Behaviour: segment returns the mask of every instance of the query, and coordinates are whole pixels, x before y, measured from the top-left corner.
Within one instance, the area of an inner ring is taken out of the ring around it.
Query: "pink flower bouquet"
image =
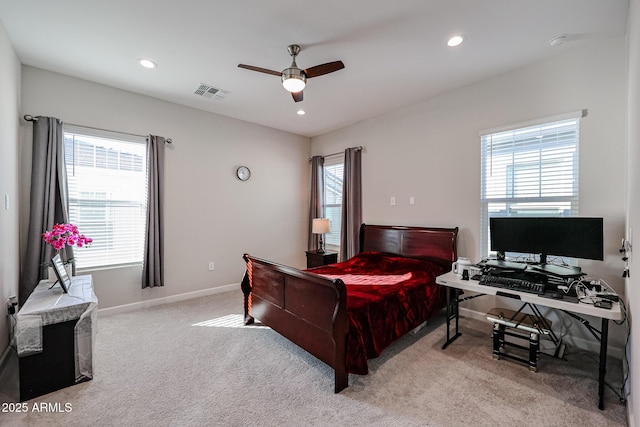
[[[92,242],[92,238],[87,237],[84,235],[79,233],[78,227],[72,224],[55,224],[51,231],[47,231],[42,234],[44,241],[52,246],[57,251],[64,249],[67,245],[81,247],[88,245]]]

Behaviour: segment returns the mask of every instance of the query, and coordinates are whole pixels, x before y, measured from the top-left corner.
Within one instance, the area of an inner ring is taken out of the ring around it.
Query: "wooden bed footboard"
[[[346,308],[346,286],[340,279],[332,280],[245,254],[246,270],[241,286],[244,296],[244,314],[245,324],[254,323],[254,317],[333,368],[335,373],[335,393],[339,392],[348,386],[348,373],[346,367],[346,343],[349,326]]]
[[[346,286],[341,279],[330,280],[324,277],[261,259],[245,254],[246,270],[241,286],[244,296],[244,308],[245,324],[254,323],[254,317],[333,368],[335,373],[335,393],[339,392],[348,386],[347,355],[347,336],[349,332],[349,320],[346,307],[347,299]],[[437,263],[447,272],[457,257],[456,243],[458,228],[443,228],[371,225],[362,224],[360,231],[360,252],[371,251],[385,252],[411,258],[425,259]]]

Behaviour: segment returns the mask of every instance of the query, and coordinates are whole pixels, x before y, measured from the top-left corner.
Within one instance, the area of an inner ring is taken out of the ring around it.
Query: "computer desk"
[[[598,308],[590,304],[579,303],[562,299],[555,299],[535,294],[508,289],[482,285],[476,280],[463,280],[454,273],[450,272],[436,277],[436,283],[448,287],[446,294],[446,305],[447,315],[446,319],[447,339],[442,348],[443,350],[462,334],[459,331],[459,302],[468,299],[484,295],[494,295],[516,299],[524,303],[529,303],[534,307],[538,305],[564,311],[581,322],[600,343],[598,390],[598,408],[604,410],[604,395],[608,337],[609,320],[619,321],[623,319],[623,314],[619,302],[613,303],[611,309]],[[601,330],[594,329],[587,321],[578,316],[585,315],[601,318]],[[479,294],[463,299],[459,298],[461,290],[475,292]],[[455,334],[451,336],[450,329],[452,319],[455,320]]]

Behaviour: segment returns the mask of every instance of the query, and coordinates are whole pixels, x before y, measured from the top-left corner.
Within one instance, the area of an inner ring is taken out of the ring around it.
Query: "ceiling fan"
[[[295,60],[300,50],[300,45],[289,45],[287,49],[292,58],[292,62],[289,68],[285,69],[281,72],[239,63],[238,67],[268,74],[280,76],[284,87],[287,91],[291,92],[293,98],[295,102],[299,102],[303,100],[303,90],[306,84],[306,79],[320,76],[334,72],[344,68],[343,61],[335,61],[319,65],[302,70],[297,65]]]

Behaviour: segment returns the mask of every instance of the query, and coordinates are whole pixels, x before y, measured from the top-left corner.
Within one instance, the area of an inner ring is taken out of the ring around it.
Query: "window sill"
[[[76,270],[76,274],[80,275],[81,274],[88,274],[95,271],[113,270],[117,269],[130,268],[134,267],[137,268],[142,268],[142,263],[134,263],[130,264],[124,264],[105,266],[99,266],[77,269]]]

